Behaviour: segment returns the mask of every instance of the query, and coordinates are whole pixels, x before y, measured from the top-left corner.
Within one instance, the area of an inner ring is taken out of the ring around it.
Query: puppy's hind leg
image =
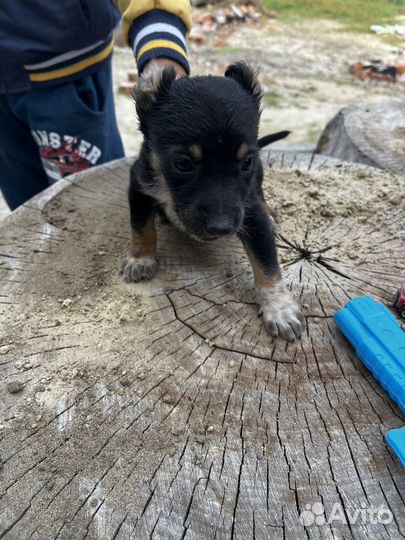
[[[256,206],[248,209],[240,235],[253,269],[256,289],[258,295],[263,322],[266,329],[272,336],[279,336],[289,341],[300,338],[303,319],[299,308],[282,280],[280,268],[278,264],[273,221],[269,216],[263,203],[258,201]]]
[[[135,179],[131,177],[131,182],[129,192],[129,197],[132,234],[130,251],[128,259],[123,262],[121,269],[124,281],[129,282],[137,282],[143,280],[148,280],[152,278],[157,271],[156,251],[157,239],[155,225],[155,214],[156,212],[155,201],[150,197],[139,190]]]

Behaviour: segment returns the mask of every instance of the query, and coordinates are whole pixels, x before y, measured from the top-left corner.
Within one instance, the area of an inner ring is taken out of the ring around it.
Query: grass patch
[[[384,43],[391,46],[399,48],[403,46],[404,38],[398,35],[381,35],[379,36],[383,43]]]
[[[263,96],[263,100],[266,106],[271,107],[280,107],[281,103],[281,95],[274,91],[266,91]]]
[[[311,124],[308,128],[307,132],[306,141],[309,143],[317,143],[323,129],[324,128],[316,124]]]
[[[220,53],[225,53],[223,54],[230,53],[234,55],[238,55],[238,54],[243,52],[243,49],[233,47],[227,44],[225,44],[223,45],[217,49]]]
[[[342,23],[348,28],[352,30],[361,31],[369,30],[370,24],[391,23],[395,22],[396,17],[404,14],[405,0],[290,0],[263,0],[265,7],[272,11],[276,12],[281,18],[287,19],[308,18],[312,19],[316,18],[336,20]]]
[[[335,85],[340,86],[358,86],[358,85],[360,81],[358,79],[354,78],[350,79],[336,79],[334,82]]]
[[[296,99],[289,101],[289,107],[299,109],[304,110],[308,109],[308,106],[297,99]]]
[[[317,86],[316,86],[312,84],[307,84],[303,86],[302,91],[306,93],[313,93],[317,91],[318,90]]]

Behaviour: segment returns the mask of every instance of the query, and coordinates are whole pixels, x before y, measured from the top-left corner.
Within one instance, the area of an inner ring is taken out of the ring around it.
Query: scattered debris
[[[326,207],[324,209],[323,207],[320,211],[321,216],[330,218],[334,217],[334,213],[333,212],[330,208]]]
[[[22,391],[24,387],[23,383],[16,381],[12,381],[7,384],[7,389],[9,393],[14,394],[18,393]]]
[[[205,39],[204,35],[200,31],[193,29],[191,33],[190,32],[189,41],[190,41],[200,46],[204,44]]]
[[[318,198],[320,193],[318,188],[312,188],[308,191],[308,195],[312,198]]]
[[[249,20],[256,21],[261,18],[262,14],[254,4],[243,5],[239,7],[234,4],[229,7],[225,7],[215,12],[215,21],[219,24],[229,24],[233,22],[246,22]]]
[[[405,25],[396,24],[394,25],[372,25],[370,28],[371,31],[380,35],[395,35],[405,36]]]
[[[227,43],[224,38],[228,37],[234,30],[236,24],[251,22],[255,22],[261,18],[262,14],[255,5],[251,4],[238,6],[232,3],[232,5],[219,8],[211,12],[198,13],[194,15],[193,20],[194,26],[189,38],[191,42],[195,43],[198,45],[203,45],[205,41],[204,33],[210,32],[214,32],[222,39],[213,46],[218,47],[223,46]]]
[[[118,94],[126,95],[132,99],[134,99],[134,89],[135,85],[138,80],[138,76],[137,73],[133,72],[128,72],[127,75],[127,81],[121,82],[117,90]]]
[[[129,81],[134,83],[138,81],[138,76],[137,72],[130,72],[126,75],[128,76],[128,81]]]
[[[355,75],[355,77],[363,81],[368,82],[372,80],[383,81],[392,83],[399,82],[405,82],[405,62],[400,60],[396,61],[395,65],[385,63],[378,59],[373,59],[366,62],[358,62],[350,67],[350,72]]]
[[[133,99],[134,95],[134,83],[128,82],[124,82],[119,85],[118,90],[117,90],[119,94],[125,95]]]
[[[221,0],[191,0],[191,3],[193,7],[201,7],[214,4],[217,4],[221,2]]]

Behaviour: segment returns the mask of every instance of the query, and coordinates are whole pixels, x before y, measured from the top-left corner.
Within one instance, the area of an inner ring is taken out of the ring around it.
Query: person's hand
[[[156,63],[162,66],[172,66],[175,70],[176,74],[176,78],[180,78],[187,75],[185,70],[184,69],[180,64],[173,60],[168,58],[154,58],[145,66],[144,71],[145,72],[147,71],[152,64]]]

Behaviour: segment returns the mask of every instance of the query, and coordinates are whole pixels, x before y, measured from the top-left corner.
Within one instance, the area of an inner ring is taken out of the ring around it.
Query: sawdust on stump
[[[279,248],[286,281],[302,304],[307,324],[301,342],[293,344],[271,339],[262,329],[253,292],[252,273],[245,254],[238,240],[206,245],[193,242],[164,224],[159,226],[160,269],[152,283],[125,285],[116,271],[130,241],[126,193],[130,160],[119,161],[60,182],[11,216],[0,230],[0,354],[1,376],[0,485],[0,538],[11,539],[180,539],[315,538],[320,529],[303,527],[298,516],[311,504],[322,501],[328,513],[336,502],[350,509],[385,506],[396,516],[392,523],[324,524],[325,538],[334,534],[355,539],[399,538],[405,528],[403,470],[384,442],[385,432],[404,423],[397,408],[364,367],[334,325],[331,316],[353,296],[369,294],[389,305],[394,291],[404,274],[404,209],[402,180],[383,172],[326,159],[274,154],[267,156],[265,191],[269,203],[278,213],[280,228]]]

